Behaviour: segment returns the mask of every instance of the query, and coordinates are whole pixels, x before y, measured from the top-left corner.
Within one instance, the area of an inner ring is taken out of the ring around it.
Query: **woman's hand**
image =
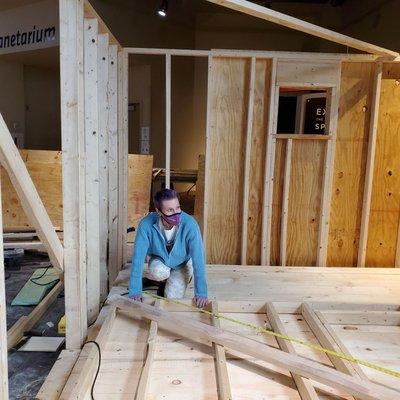
[[[193,302],[196,307],[201,308],[205,307],[208,303],[208,298],[206,297],[194,297]]]
[[[134,296],[129,296],[129,298],[136,301],[143,302],[143,296],[141,295],[132,295]]]

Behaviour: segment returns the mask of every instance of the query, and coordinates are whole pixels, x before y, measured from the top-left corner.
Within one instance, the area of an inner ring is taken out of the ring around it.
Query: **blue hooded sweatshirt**
[[[142,294],[142,275],[144,262],[147,255],[158,258],[167,266],[172,269],[176,269],[186,264],[189,259],[192,259],[194,278],[195,297],[207,297],[207,288],[204,250],[201,235],[198,224],[193,217],[184,212],[181,213],[181,219],[177,229],[174,244],[169,254],[166,247],[166,240],[159,226],[159,215],[154,211],[142,219],[137,230],[134,247],[129,288],[129,296]]]

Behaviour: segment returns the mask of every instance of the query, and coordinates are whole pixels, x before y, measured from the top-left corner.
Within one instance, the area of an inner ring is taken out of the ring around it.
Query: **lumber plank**
[[[165,173],[165,187],[170,188],[171,162],[171,55],[167,54],[165,57],[165,111],[165,149],[165,158],[166,162]]]
[[[359,379],[332,369],[324,365],[306,358],[287,353],[247,338],[186,317],[172,314],[143,303],[138,302],[116,295],[109,297],[109,303],[137,317],[138,315],[158,322],[161,327],[177,334],[188,337],[192,340],[209,340],[226,347],[258,359],[266,361],[300,375],[342,390],[363,400],[392,400],[400,396],[398,391],[371,382],[363,381]]]
[[[229,374],[227,368],[226,360],[226,356],[224,347],[218,344],[213,343],[213,347],[215,355],[215,366],[216,374],[218,389],[218,400],[232,400],[232,395],[230,385]],[[220,328],[220,320],[214,316],[219,314],[218,303],[215,301],[211,301],[211,312],[213,313],[212,320],[213,327]]]
[[[319,400],[319,397],[316,392],[312,384],[309,380],[298,375],[291,373],[294,380],[302,400]],[[285,328],[272,302],[266,304],[267,313],[267,317],[269,321],[271,326],[274,331],[283,335],[287,335]],[[295,355],[296,351],[292,343],[277,337],[276,339],[281,349],[286,352]]]
[[[316,337],[320,343],[322,347],[323,347],[336,352],[341,352],[340,348],[330,335],[326,328],[320,320],[312,309],[309,304],[303,302],[302,309],[302,315],[305,320]],[[349,361],[338,358],[327,354],[332,363],[338,371],[354,376],[358,376],[353,366]]]
[[[52,304],[57,298],[62,291],[64,286],[62,281],[58,282],[46,296],[31,312],[28,316],[23,316],[9,329],[7,333],[7,337],[8,349],[13,347],[22,339],[24,332],[31,330]]]
[[[398,57],[399,53],[347,36],[313,24],[284,14],[276,11],[245,0],[207,0],[207,1],[256,17],[293,29],[350,47],[370,53],[388,56],[392,58]]]
[[[49,257],[54,267],[61,271],[63,270],[63,247],[54,229],[53,225],[41,200],[17,148],[13,140],[1,114],[0,115],[0,160],[6,170],[13,185],[20,199],[22,206],[32,225],[36,228],[37,234],[49,253]]]
[[[241,242],[241,264],[243,265],[247,264],[248,240],[249,205],[250,185],[250,172],[252,148],[252,141],[254,109],[256,62],[255,57],[252,57],[250,67],[247,106],[247,112],[245,148],[244,164],[243,193],[242,223]]]
[[[65,385],[69,378],[71,372],[80,354],[80,350],[62,350],[45,381],[41,387],[35,398],[37,400],[58,400]]]
[[[3,229],[2,206],[2,186],[1,175],[0,177],[0,395],[1,399],[8,400],[9,396],[8,379],[8,363],[7,340],[7,315],[6,304],[4,264],[3,243]]]
[[[60,67],[61,101],[61,124],[63,157],[62,162],[64,243],[66,328],[66,349],[80,349],[87,332],[86,279],[86,224],[85,189],[85,166],[83,160],[85,156],[84,111],[84,91],[83,74],[81,68],[83,64],[83,3],[76,0],[60,0]]]
[[[199,225],[200,229],[203,234],[204,231],[204,205],[205,197],[204,199],[205,192],[204,194],[205,188],[205,155],[199,155],[198,162],[198,172],[196,184],[195,202],[194,209],[194,215]]]
[[[108,131],[109,149],[108,153],[109,177],[108,176],[109,189],[108,230],[109,230],[108,259],[109,287],[112,286],[117,276],[118,272],[118,220],[119,216],[118,211],[118,161],[118,101],[117,97],[118,85],[118,55],[117,57],[118,50],[116,45],[109,45],[109,51],[108,82],[107,93],[109,110],[108,115]]]
[[[89,390],[97,368],[98,350],[93,344],[89,344],[89,346],[94,346],[90,350],[79,375],[79,380],[70,393],[67,384],[64,388],[59,399],[64,400],[74,399],[79,400],[84,400]],[[106,345],[107,339],[111,331],[116,315],[116,310],[114,306],[108,314],[96,338],[96,341],[99,345],[101,349]]]
[[[155,348],[157,341],[157,337],[158,325],[156,321],[151,321],[150,324],[148,337],[147,342],[147,348],[145,360],[141,373],[135,397],[135,400],[146,400],[148,395],[148,388],[150,381],[150,377],[153,363],[154,359]],[[160,301],[158,298],[154,303],[154,307],[160,307]]]

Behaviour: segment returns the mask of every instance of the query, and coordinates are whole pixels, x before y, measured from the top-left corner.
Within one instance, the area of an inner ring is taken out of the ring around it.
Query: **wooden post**
[[[108,243],[108,160],[109,143],[108,136],[109,132],[108,125],[108,114],[109,108],[108,103],[107,92],[109,76],[108,77],[109,38],[108,34],[99,34],[98,39],[97,70],[98,70],[98,110],[99,132],[99,181],[100,203],[99,208],[100,218],[99,220],[100,224],[99,228],[100,234],[99,242],[100,250],[100,300],[104,301],[108,293],[107,247]]]
[[[167,54],[165,57],[165,63],[166,95],[165,112],[166,122],[165,130],[166,128],[165,145],[166,170],[165,177],[165,187],[170,189],[170,180],[171,158],[171,55]]]
[[[85,165],[84,109],[83,58],[83,2],[78,0],[60,0],[60,45],[61,101],[62,163],[63,199],[64,257],[66,325],[66,349],[80,349],[87,335],[86,278],[86,246]]]
[[[282,202],[281,227],[280,252],[280,266],[286,266],[287,260],[286,261],[287,249],[287,238],[288,216],[289,197],[290,187],[291,166],[292,150],[292,139],[288,139],[286,146],[286,157],[284,173],[283,199]]]
[[[86,229],[87,251],[87,296],[88,318],[89,323],[93,323],[99,313],[100,297],[100,190],[99,183],[100,179],[99,168],[99,131],[98,108],[98,73],[97,69],[98,25],[97,19],[84,19],[84,74],[85,78],[84,82],[85,96],[85,134],[86,156]]]
[[[4,263],[3,246],[3,234],[2,211],[1,181],[1,175],[0,178],[0,386],[0,398],[4,400],[8,400],[9,396],[8,389],[8,358],[7,335],[6,301],[5,288]]]
[[[329,229],[330,209],[332,189],[336,142],[340,88],[340,77],[341,69],[339,64],[338,66],[338,85],[329,89],[327,94],[326,107],[326,117],[328,133],[331,137],[326,144],[325,159],[324,172],[321,202],[319,234],[318,239],[317,266],[322,267],[326,267],[328,249]]]
[[[370,211],[375,160],[375,155],[377,136],[379,113],[379,108],[381,88],[382,78],[382,63],[380,62],[376,64],[374,85],[372,99],[372,105],[369,129],[369,134],[367,158],[364,186],[362,213],[360,230],[359,249],[358,254],[357,267],[365,267],[368,233]]]
[[[246,142],[245,155],[244,176],[243,199],[242,227],[241,260],[241,265],[247,265],[247,260],[248,224],[249,206],[250,176],[251,149],[252,145],[253,116],[254,108],[255,75],[256,73],[256,57],[251,58],[250,76],[248,102],[247,117]]]
[[[109,47],[109,63],[108,74],[109,74],[107,91],[108,101],[108,137],[109,143],[108,158],[109,156],[108,164],[109,168],[108,173],[109,196],[108,225],[109,236],[108,251],[108,261],[109,287],[112,287],[118,273],[118,230],[119,210],[118,206],[119,202],[118,183],[119,160],[118,155],[118,63],[118,48],[116,44]]]
[[[276,134],[277,128],[277,117],[279,101],[279,88],[276,84],[277,58],[274,58],[272,62],[271,76],[270,100],[268,122],[268,127],[266,145],[266,154],[264,172],[263,210],[262,219],[261,261],[261,265],[270,265],[271,230],[272,216],[273,187],[274,183],[275,156],[276,140],[273,135]]]

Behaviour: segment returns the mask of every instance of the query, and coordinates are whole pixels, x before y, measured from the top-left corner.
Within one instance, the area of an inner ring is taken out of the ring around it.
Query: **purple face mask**
[[[166,215],[163,213],[162,212],[162,217],[166,223],[167,222],[170,225],[175,226],[179,224],[180,222],[181,212],[170,215]]]

